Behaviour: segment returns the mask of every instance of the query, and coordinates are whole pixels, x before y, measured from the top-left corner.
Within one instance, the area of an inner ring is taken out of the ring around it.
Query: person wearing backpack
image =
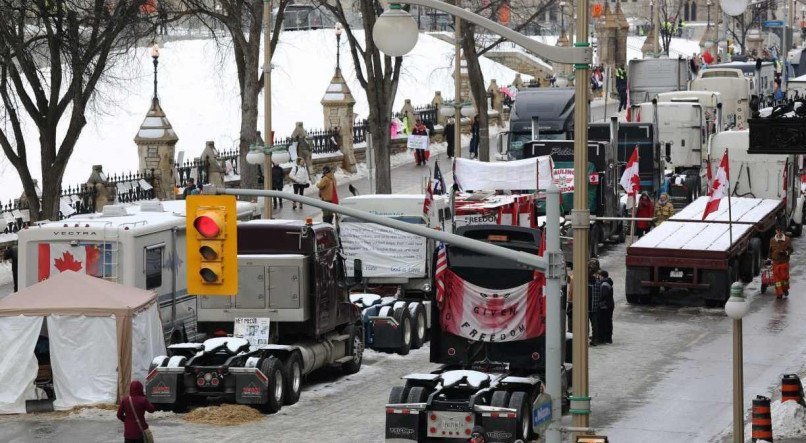
[[[154,440],[145,418],[145,412],[149,412],[153,413],[155,409],[154,405],[149,402],[145,396],[142,383],[134,379],[130,385],[129,395],[121,398],[117,413],[117,418],[124,423],[124,439],[125,443],[152,443]]]
[[[298,157],[296,161],[296,165],[292,168],[289,174],[289,178],[292,180],[294,194],[297,194],[303,197],[304,190],[310,186],[310,179],[307,167],[305,161],[302,157]],[[295,202],[292,207],[292,209],[297,209],[297,203]],[[303,204],[299,202],[299,208],[302,210]]]
[[[613,322],[613,314],[615,306],[613,292],[613,281],[609,277],[609,273],[605,270],[598,270],[598,277],[600,284],[599,325],[599,343],[604,344],[612,344]]]

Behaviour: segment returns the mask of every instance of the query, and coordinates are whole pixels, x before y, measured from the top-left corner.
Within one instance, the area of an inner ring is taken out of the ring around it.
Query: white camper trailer
[[[156,291],[159,297],[160,311],[167,342],[179,342],[197,339],[196,316],[196,300],[187,290],[186,278],[185,201],[148,201],[135,205],[106,205],[102,213],[79,215],[62,221],[41,223],[18,232],[18,277],[20,290],[66,270],[81,272],[124,285]],[[252,219],[257,212],[253,203],[238,202],[238,219]]]

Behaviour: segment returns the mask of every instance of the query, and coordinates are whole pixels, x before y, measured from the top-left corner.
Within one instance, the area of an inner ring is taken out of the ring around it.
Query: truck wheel
[[[396,386],[391,389],[388,401],[389,404],[400,404],[405,402],[408,398],[408,388],[401,386]]]
[[[429,394],[427,388],[420,386],[415,386],[410,388],[406,399],[406,403],[423,403],[427,402]]]
[[[754,254],[749,246],[748,249],[740,256],[739,263],[739,273],[741,281],[745,283],[749,283],[753,280],[754,274]]]
[[[626,240],[626,232],[627,228],[625,223],[620,223],[618,228],[617,239],[616,238],[617,243],[624,243]]]
[[[350,336],[350,355],[354,358],[342,365],[342,371],[346,374],[354,374],[360,371],[362,363],[365,346],[364,339],[364,332],[361,326],[351,325],[348,328]]]
[[[268,384],[267,388],[268,394],[268,398],[265,404],[259,406],[262,413],[276,413],[281,409],[283,401],[284,391],[284,381],[286,377],[284,377],[282,362],[274,356],[266,357],[261,363],[260,369],[268,378]]]
[[[531,439],[532,430],[531,427],[531,412],[527,394],[524,392],[519,391],[512,393],[510,398],[508,407],[516,410],[518,437],[526,442]]]
[[[292,405],[298,402],[301,393],[302,375],[302,362],[300,354],[296,353],[292,353],[284,365],[284,371],[287,376],[285,380],[283,404],[288,405]]]
[[[418,302],[408,304],[409,312],[412,318],[412,327],[414,332],[412,338],[411,349],[419,349],[424,344],[426,337],[427,324],[425,312],[423,305]]]
[[[793,236],[795,237],[799,237],[802,235],[803,229],[803,225],[799,223],[792,223],[791,230]]]
[[[411,348],[413,332],[412,327],[412,322],[408,310],[404,307],[399,307],[401,308],[395,309],[393,317],[399,325],[401,333],[401,342],[397,352],[401,355],[407,355]]]
[[[509,391],[501,390],[495,390],[491,398],[490,405],[494,407],[509,407],[510,393]]]
[[[601,238],[600,234],[600,230],[598,225],[593,225],[590,230],[589,237],[589,244],[590,258],[598,257],[599,253],[599,239]]]
[[[641,296],[637,294],[626,294],[626,299],[627,303],[632,304],[642,304]]]

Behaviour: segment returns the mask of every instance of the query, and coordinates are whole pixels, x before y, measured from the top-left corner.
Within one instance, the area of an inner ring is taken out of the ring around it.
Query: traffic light
[[[236,201],[234,196],[202,195],[190,195],[186,200],[187,283],[188,293],[192,295],[236,295],[238,287],[237,250],[237,224]]]

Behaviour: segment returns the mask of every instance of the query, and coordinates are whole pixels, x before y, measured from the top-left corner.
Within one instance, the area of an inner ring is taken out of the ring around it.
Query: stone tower
[[[178,138],[159,103],[159,99],[155,97],[149,110],[134,139],[138,149],[139,169],[142,172],[154,170],[154,184],[155,196],[162,200],[171,200],[175,198],[174,188],[176,184],[174,163],[175,153],[175,148]]]
[[[603,14],[603,18],[596,27],[596,31],[598,35],[599,47],[599,57],[600,63],[604,66],[616,67],[626,65],[627,37],[629,25],[621,9],[620,2],[616,2],[615,11],[610,11],[609,2],[605,2]]]
[[[339,134],[337,142],[343,155],[343,161],[342,168],[350,172],[356,172],[356,160],[353,147],[354,109],[355,100],[338,67],[320,103],[323,107],[325,129],[337,129]]]

